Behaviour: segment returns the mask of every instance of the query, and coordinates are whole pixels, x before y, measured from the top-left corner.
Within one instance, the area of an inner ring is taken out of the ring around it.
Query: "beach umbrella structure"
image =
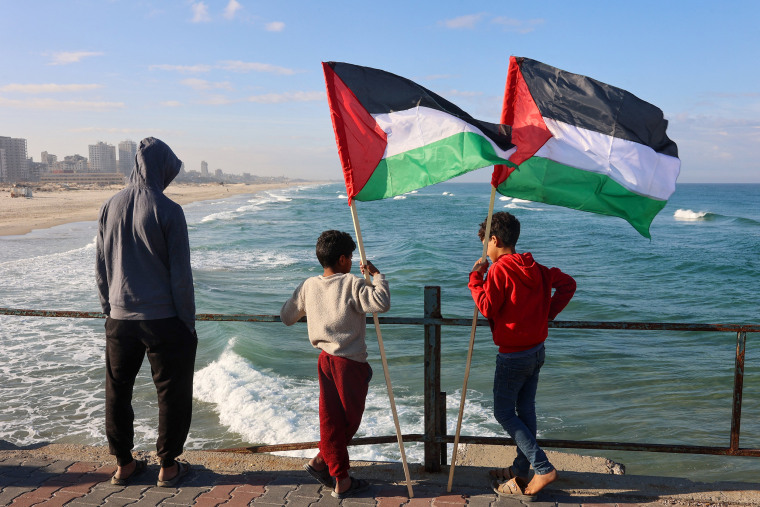
[[[629,92],[582,75],[570,73],[531,59],[511,56],[509,64],[501,120],[512,127],[512,141],[517,145],[507,164],[496,164],[492,175],[491,196],[486,231],[486,240],[489,236],[495,193],[502,195],[599,214],[619,217],[629,222],[642,236],[650,238],[650,224],[674,192],[680,166],[676,144],[666,135],[667,123],[661,110]],[[451,491],[478,314],[476,306],[473,321],[447,490]]]
[[[444,98],[410,80],[382,70],[337,62],[322,62],[329,107],[362,264],[367,262],[355,202],[389,198],[452,178],[473,170],[492,165],[509,163],[509,158],[516,150],[511,142],[509,127],[477,120]],[[413,493],[377,314],[373,314],[386,383],[409,494],[413,498]],[[369,275],[364,274],[369,284]]]

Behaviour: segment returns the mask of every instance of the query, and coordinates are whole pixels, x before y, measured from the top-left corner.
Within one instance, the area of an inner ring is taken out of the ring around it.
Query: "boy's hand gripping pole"
[[[467,387],[474,345],[474,341],[476,330],[479,311],[476,304],[474,312],[471,330],[470,339],[463,385],[457,424],[454,441],[448,481],[447,492],[451,492],[456,461],[461,428],[465,403]],[[492,185],[484,238],[483,245],[483,250],[481,260],[485,260],[487,253],[487,249],[490,238],[491,223],[495,199],[496,188]]]
[[[409,498],[413,498],[413,491],[401,432],[392,387],[385,353],[384,346],[377,313],[373,311],[373,316],[374,324],[377,335],[379,347],[387,389],[398,441],[402,462],[408,490]],[[360,255],[361,264],[366,264],[366,257],[354,199],[350,205],[355,232]],[[369,274],[369,270],[365,270],[364,276],[366,281],[371,284],[371,278]]]

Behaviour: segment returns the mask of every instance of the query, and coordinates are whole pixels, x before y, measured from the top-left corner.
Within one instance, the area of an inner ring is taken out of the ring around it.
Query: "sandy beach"
[[[0,236],[28,234],[31,230],[47,228],[67,223],[96,220],[101,205],[110,197],[124,187],[122,185],[105,187],[81,189],[50,188],[46,190],[35,190],[31,198],[11,197],[9,187],[0,189]],[[164,193],[180,205],[198,201],[223,198],[239,194],[252,194],[260,191],[301,185],[305,183],[286,182],[282,183],[250,184],[171,184]]]

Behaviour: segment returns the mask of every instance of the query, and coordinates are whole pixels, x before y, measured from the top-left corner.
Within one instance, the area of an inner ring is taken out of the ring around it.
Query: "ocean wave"
[[[674,213],[675,220],[684,221],[695,221],[708,220],[713,219],[715,215],[709,212],[704,211],[696,212],[689,209],[677,209]]]
[[[261,250],[237,248],[226,250],[193,250],[191,254],[191,262],[193,270],[220,271],[237,271],[254,269],[264,267],[271,269],[294,265],[306,261],[311,261],[311,256],[307,259],[275,250]]]
[[[218,359],[196,373],[194,379],[194,398],[212,404],[221,424],[241,436],[245,442],[270,444],[319,440],[319,415],[318,398],[319,386],[317,378],[298,379],[282,377],[268,370],[259,371],[252,364],[232,350],[234,341]],[[358,436],[395,435],[395,425],[388,404],[387,392],[381,371],[376,368],[367,398],[365,411]],[[463,423],[463,434],[497,435],[491,411],[482,405],[475,392],[466,407]],[[398,415],[402,432],[421,432],[424,425],[423,402],[422,396],[399,397],[397,392],[396,397]],[[351,459],[386,461],[401,459],[397,444],[373,446],[351,447]],[[423,458],[422,444],[405,445],[408,460],[419,463]],[[448,397],[448,407],[458,407],[459,397],[454,393]],[[313,456],[314,450],[286,452],[298,456]],[[483,421],[491,421],[490,427],[483,428]]]
[[[404,195],[398,195],[400,196],[396,196],[392,199],[397,200],[402,200],[408,198]]]

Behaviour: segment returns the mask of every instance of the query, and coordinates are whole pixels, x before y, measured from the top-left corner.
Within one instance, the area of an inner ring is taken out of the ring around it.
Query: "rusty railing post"
[[[440,420],[440,411],[438,407],[438,399],[440,395],[441,343],[441,325],[425,324],[424,329],[424,464],[426,472],[441,472],[441,448],[442,444],[436,442],[436,438],[441,426]],[[425,286],[424,291],[424,318],[429,318],[441,318],[440,287],[436,286]]]
[[[736,453],[739,449],[739,444],[741,417],[741,410],[743,390],[743,385],[745,358],[746,332],[742,331],[737,333],[737,340],[735,366],[734,386],[732,412],[730,442],[729,454]]]

